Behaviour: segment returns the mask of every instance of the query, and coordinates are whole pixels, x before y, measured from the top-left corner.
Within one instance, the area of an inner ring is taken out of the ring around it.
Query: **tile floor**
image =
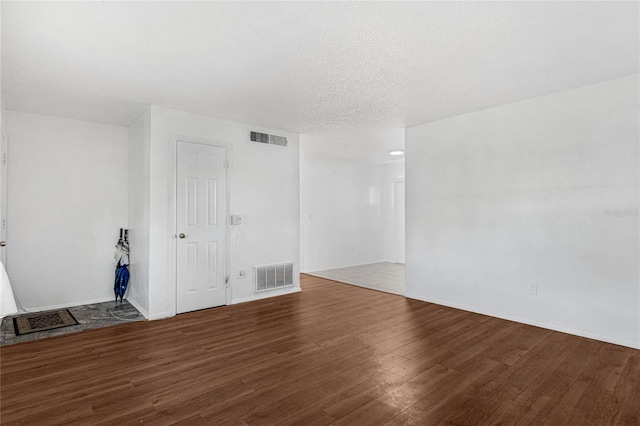
[[[405,291],[405,265],[400,263],[383,262],[377,263],[313,272],[307,274],[359,286],[395,294],[404,295]]]
[[[24,335],[16,336],[14,330],[13,319],[16,315],[3,318],[0,330],[0,346],[39,339],[54,336],[110,326],[133,321],[140,321],[146,319],[130,304],[125,299],[123,303],[108,302],[72,307],[68,308],[79,324],[46,331],[30,333]]]

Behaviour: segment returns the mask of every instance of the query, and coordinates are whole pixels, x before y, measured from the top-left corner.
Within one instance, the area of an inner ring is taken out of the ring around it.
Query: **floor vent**
[[[250,134],[250,141],[260,143],[285,147],[287,146],[288,142],[286,137],[251,131]]]
[[[290,286],[293,286],[293,263],[288,263],[282,264],[260,266],[255,266],[255,286],[256,292],[260,292],[272,290]]]

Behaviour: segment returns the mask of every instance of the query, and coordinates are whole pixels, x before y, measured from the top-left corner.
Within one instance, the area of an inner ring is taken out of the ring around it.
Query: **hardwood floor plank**
[[[169,424],[172,426],[208,426],[208,424],[199,414],[187,418],[180,421]]]
[[[581,377],[590,383],[577,402],[575,407],[586,421],[596,424],[610,424],[620,409],[621,399],[625,398],[630,389],[626,390],[624,397],[620,394],[616,395],[615,391],[625,368],[632,354],[623,348],[613,345],[604,345],[598,353],[595,360],[591,365],[589,370],[583,371]]]
[[[547,421],[548,424],[571,424],[574,419],[583,419],[583,413],[576,409],[576,405],[579,400],[589,385],[588,381],[584,380],[576,380],[570,387],[564,396],[560,400],[548,416]]]
[[[406,413],[402,412],[396,416],[392,419],[385,423],[384,422],[384,426],[408,426],[425,425],[429,424],[427,419],[421,419],[412,417]]]
[[[306,407],[314,407],[323,401],[344,390],[350,389],[370,378],[375,377],[407,360],[393,354],[372,356],[367,362],[359,364],[348,370],[338,375],[325,380],[320,379],[319,382],[306,382],[304,386],[267,405],[256,410],[250,415],[244,418],[249,424],[271,423],[278,424],[298,415],[303,414]],[[291,408],[285,413],[273,408],[283,404],[287,405]]]
[[[640,353],[635,354],[631,354],[614,392],[614,400],[616,404],[617,410],[612,423],[629,424],[635,424],[640,425]]]
[[[352,411],[334,424],[339,425],[370,424],[380,424],[391,420],[398,415],[404,410],[433,392],[437,391],[442,384],[460,375],[459,373],[448,369],[440,365],[435,365],[426,371],[403,383],[390,389],[389,391],[379,396],[370,402]]]
[[[254,302],[189,313],[158,321],[133,323],[0,347],[0,423],[4,425],[30,424],[55,425],[287,425],[532,424],[640,424],[640,351],[312,277],[301,275],[303,292]]]
[[[430,394],[403,411],[416,419],[428,419],[428,424],[437,424],[445,420],[450,413],[461,413],[465,414],[468,412],[466,406],[483,384],[492,380],[509,367],[507,365],[493,360],[484,358],[480,360],[471,367],[462,371],[454,379],[443,384],[437,391]],[[487,408],[492,410],[496,407]]]
[[[582,372],[592,360],[591,354],[595,354],[594,348],[599,347],[600,343],[586,339],[579,339],[569,338],[562,342],[564,348],[561,354],[537,375],[533,382],[501,410],[497,410],[489,421],[492,424],[543,424],[563,396],[575,382]],[[580,357],[575,357],[576,352],[584,355]]]

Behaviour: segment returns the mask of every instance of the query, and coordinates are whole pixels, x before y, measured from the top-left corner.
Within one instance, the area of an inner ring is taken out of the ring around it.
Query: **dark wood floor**
[[[8,346],[0,348],[1,408],[1,424],[156,425],[174,424],[193,425],[304,425],[505,424],[542,424],[561,425],[640,424],[640,351],[382,293],[302,275],[302,293],[233,306],[185,314],[166,320],[136,323]]]

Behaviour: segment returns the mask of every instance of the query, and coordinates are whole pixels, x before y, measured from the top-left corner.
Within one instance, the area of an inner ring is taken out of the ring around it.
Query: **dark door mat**
[[[13,317],[13,322],[16,336],[43,331],[55,329],[79,324],[77,320],[73,316],[68,309],[62,309],[58,310],[27,314],[14,318]]]

